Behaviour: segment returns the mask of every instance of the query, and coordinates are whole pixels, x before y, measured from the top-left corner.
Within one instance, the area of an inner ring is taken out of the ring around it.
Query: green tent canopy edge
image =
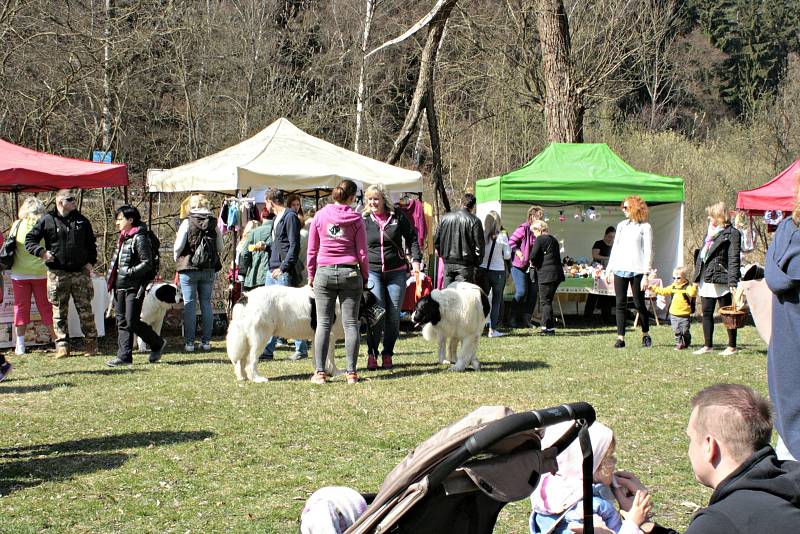
[[[553,143],[523,166],[501,176],[477,180],[476,185],[476,201],[535,202],[545,204],[605,203],[610,204],[617,203],[634,194],[641,196],[648,204],[684,202],[684,183],[682,178],[661,176],[635,170],[611,150],[606,143],[588,144]]]

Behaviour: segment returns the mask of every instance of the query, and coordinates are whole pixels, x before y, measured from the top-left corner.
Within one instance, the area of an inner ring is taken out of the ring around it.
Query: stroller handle
[[[472,436],[461,446],[452,453],[429,474],[429,482],[431,487],[438,485],[454,470],[459,467],[471,457],[480,453],[507,436],[526,430],[532,430],[571,420],[585,420],[586,425],[591,425],[596,419],[596,414],[594,408],[586,402],[575,402],[541,410],[516,413],[488,425],[483,429]]]

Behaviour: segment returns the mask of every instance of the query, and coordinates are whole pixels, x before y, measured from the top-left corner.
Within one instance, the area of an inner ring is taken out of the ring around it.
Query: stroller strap
[[[583,421],[578,436],[583,456],[582,468],[583,482],[583,520],[584,534],[594,534],[592,497],[593,469],[593,453],[588,428],[590,426]]]

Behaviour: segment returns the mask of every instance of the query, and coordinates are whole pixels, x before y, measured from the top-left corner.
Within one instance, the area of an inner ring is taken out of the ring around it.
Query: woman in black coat
[[[530,263],[536,268],[542,314],[541,327],[541,335],[555,335],[552,303],[558,286],[565,279],[560,254],[560,245],[556,238],[548,234],[548,224],[538,219],[531,224],[531,230],[536,237],[535,242],[530,254]]]
[[[155,256],[157,252],[152,249],[146,225],[141,221],[141,216],[137,208],[129,205],[124,205],[116,209],[115,224],[120,233],[118,243],[108,278],[109,289],[115,290],[116,306],[116,317],[118,329],[118,352],[116,357],[106,363],[111,367],[132,364],[132,349],[134,337],[139,335],[151,348],[149,360],[152,364],[159,360],[167,342],[154,331],[151,326],[139,320],[147,284],[157,275]]]
[[[703,247],[696,252],[694,282],[699,284],[698,293],[702,303],[702,320],[704,336],[704,346],[693,353],[697,355],[711,352],[713,348],[714,312],[717,305],[728,306],[732,304],[732,294],[740,279],[740,259],[741,233],[731,225],[727,207],[722,201],[706,208],[709,224]],[[737,329],[728,329],[728,347],[720,353],[727,356],[737,352]]]

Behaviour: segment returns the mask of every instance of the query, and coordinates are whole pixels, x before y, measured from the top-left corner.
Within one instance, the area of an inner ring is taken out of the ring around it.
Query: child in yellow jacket
[[[691,343],[690,325],[692,309],[691,308],[692,300],[696,298],[698,289],[696,284],[690,284],[686,276],[687,272],[686,267],[676,267],[673,272],[673,283],[666,287],[650,286],[650,290],[660,295],[673,295],[669,311],[671,324],[676,338],[675,350],[682,350],[688,348]]]

